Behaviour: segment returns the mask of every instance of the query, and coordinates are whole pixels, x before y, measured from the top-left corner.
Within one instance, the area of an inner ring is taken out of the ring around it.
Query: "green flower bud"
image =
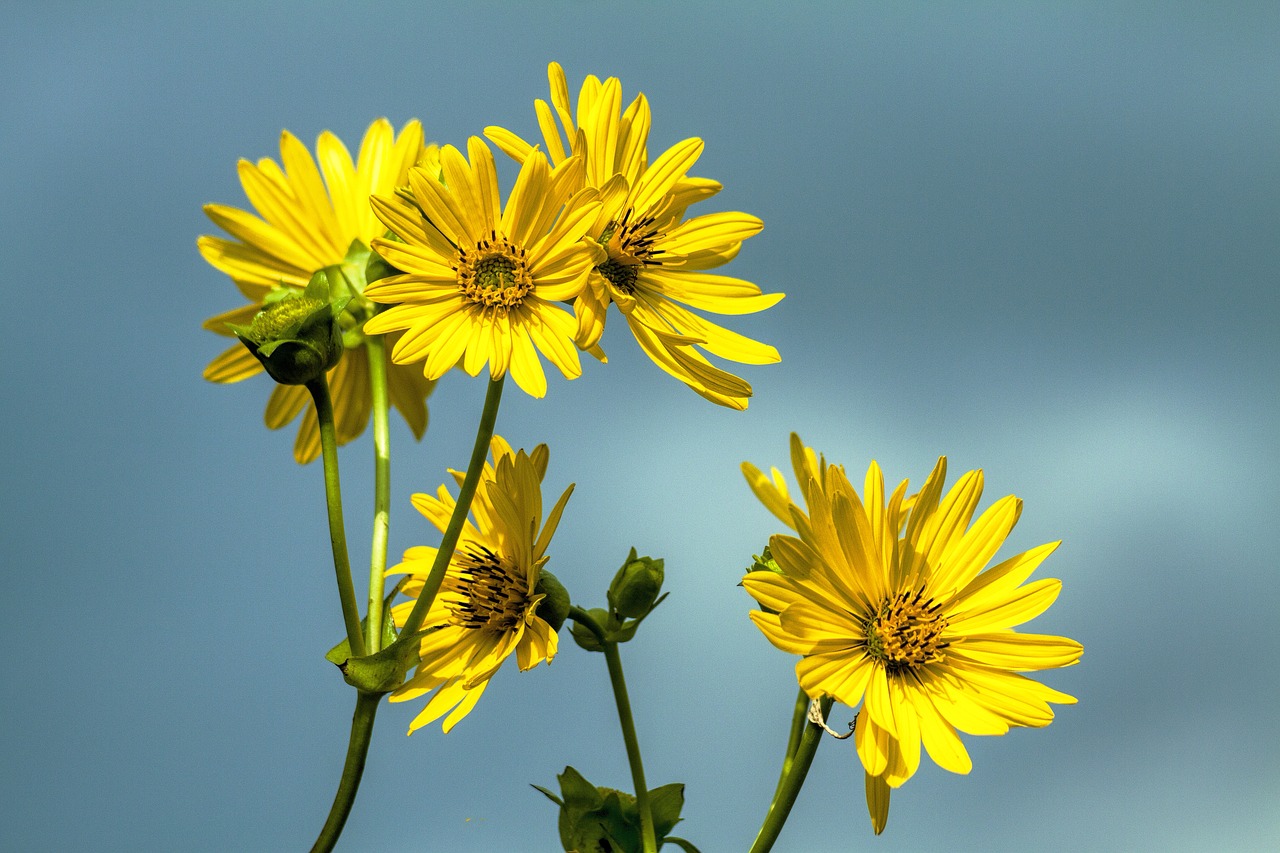
[[[571,602],[569,593],[553,574],[544,570],[539,573],[539,578],[535,588],[535,594],[541,594],[545,597],[536,605],[535,614],[549,624],[553,631],[558,632],[568,615],[571,606]]]
[[[588,651],[603,652],[603,646],[592,631],[581,623],[575,621],[571,629],[571,634],[575,642],[582,648]],[[601,608],[593,608],[586,611],[598,625],[605,629],[609,622],[609,614]]]
[[[608,591],[608,600],[614,612],[621,617],[641,619],[649,613],[658,597],[664,578],[664,560],[637,556],[636,550],[632,548],[628,557],[613,579]]]
[[[256,356],[270,376],[278,383],[288,385],[304,385],[321,377],[339,362],[344,350],[341,327],[336,319],[334,310],[328,301],[305,295],[282,299],[267,305],[255,316],[250,327],[230,327],[243,344]]]

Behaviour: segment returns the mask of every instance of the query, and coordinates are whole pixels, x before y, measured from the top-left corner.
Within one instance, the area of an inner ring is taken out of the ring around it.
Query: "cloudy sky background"
[[[276,157],[282,127],[311,144],[327,128],[354,146],[372,118],[422,119],[429,139],[460,145],[492,123],[532,136],[549,59],[564,64],[573,90],[587,73],[620,76],[626,99],[643,90],[653,104],[652,152],[694,135],[707,143],[695,172],[725,184],[707,210],[749,210],[767,224],[727,271],[788,295],[774,310],[727,324],[779,347],[782,364],[742,370],[757,393],[747,413],[717,409],[655,369],[617,323],[604,342],[612,358],[534,401],[510,387],[497,426],[516,445],[551,444],[550,491],[577,482],[549,565],[584,606],[594,606],[629,546],[666,558],[670,597],[624,654],[650,785],[686,781],[685,835],[709,853],[747,849],[774,786],[794,694],[793,659],[768,645],[749,622],[739,574],[777,526],[741,482],[740,461],[786,467],[790,431],[857,473],[876,457],[890,479],[920,482],[941,453],[954,474],[983,467],[990,501],[1015,492],[1027,506],[1003,554],[1063,538],[1038,575],[1064,579],[1060,601],[1031,628],[1083,641],[1083,663],[1043,680],[1081,698],[1048,728],[967,740],[975,770],[958,778],[929,763],[894,797],[888,832],[871,837],[853,743],[824,743],[778,850],[1249,850],[1280,844],[1277,528],[1280,197],[1280,10],[1269,4],[796,4],[783,16],[770,4],[392,4],[270,4],[7,4],[0,40],[0,223],[5,255],[3,531],[9,659],[2,685],[0,845],[8,849],[267,850],[305,847],[320,828],[339,775],[354,696],[321,655],[341,634],[325,535],[320,468],[291,461],[292,429],[272,434],[261,425],[267,379],[214,387],[199,372],[225,345],[198,325],[241,301],[232,284],[197,255],[206,201],[247,206],[234,169],[238,158]],[[383,708],[345,850],[555,850],[555,811],[528,783],[549,785],[567,763],[598,784],[631,787],[603,661],[567,643],[554,665],[521,675],[510,664],[458,729],[403,735],[418,703]],[[459,372],[440,382],[422,445],[395,423],[391,554],[435,539],[407,501],[465,462],[485,388]],[[362,562],[370,516],[368,436],[341,452],[352,553]]]

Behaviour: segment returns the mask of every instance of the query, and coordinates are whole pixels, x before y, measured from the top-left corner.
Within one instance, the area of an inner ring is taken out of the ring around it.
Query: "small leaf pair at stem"
[[[604,787],[594,786],[572,766],[568,766],[557,778],[560,786],[560,797],[538,785],[532,785],[560,808],[558,825],[561,842],[566,851],[606,850],[629,851],[641,850],[643,842],[642,820],[637,805],[637,798],[627,793]],[[684,784],[672,783],[647,792],[657,847],[670,843],[689,853],[698,853],[697,848],[687,840],[668,835],[679,821],[684,802]]]

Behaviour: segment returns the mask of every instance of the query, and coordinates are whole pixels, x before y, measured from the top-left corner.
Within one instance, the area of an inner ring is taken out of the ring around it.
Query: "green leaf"
[[[531,787],[540,792],[558,806],[562,807],[564,803],[559,797],[554,794],[548,789],[538,785],[531,783]]]
[[[673,844],[681,848],[686,853],[701,853],[691,842],[681,838],[670,836],[663,839],[663,844],[668,843]]]
[[[649,791],[649,802],[650,810],[654,823],[655,833],[658,838],[663,838],[679,821],[684,802],[684,783],[672,783]]]
[[[587,780],[573,766],[566,766],[564,772],[557,776],[565,806],[569,808],[576,808],[585,810],[599,808],[602,804],[603,800],[597,788]]]
[[[394,644],[376,653],[362,657],[349,658],[343,663],[338,665],[347,683],[365,693],[381,694],[391,692],[403,684],[407,673],[417,656],[416,641],[403,644]]]

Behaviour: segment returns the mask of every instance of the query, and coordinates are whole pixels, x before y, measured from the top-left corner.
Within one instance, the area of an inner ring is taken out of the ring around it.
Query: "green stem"
[[[367,338],[365,345],[368,359],[372,394],[372,428],[375,457],[374,464],[374,514],[371,551],[367,619],[367,646],[369,654],[381,650],[383,614],[384,580],[386,566],[390,505],[390,457],[388,380],[385,341],[382,335]]]
[[[822,727],[813,723],[806,723],[796,750],[792,755],[792,763],[776,793],[757,837],[749,853],[766,853],[772,849],[788,817],[806,777],[824,732]],[[829,713],[833,700],[824,696],[820,701],[823,718]]]
[[[796,700],[790,728],[790,733],[782,767],[774,794],[774,799],[776,799],[794,763],[795,755],[803,734],[806,721],[807,710],[810,700],[804,689],[800,687]]]
[[[348,750],[340,783],[328,817],[312,849],[312,853],[327,853],[333,849],[339,838],[349,815],[357,793],[365,765],[376,713],[382,695],[360,692],[358,696],[353,716]]]
[[[601,643],[606,660],[632,777],[637,808],[641,816],[643,853],[656,853],[657,849],[655,830],[650,807],[639,744],[636,732],[617,643],[606,639],[603,631],[590,615],[577,606],[571,606],[569,616],[589,629]]]
[[[488,452],[493,433],[506,374],[500,378],[490,380],[470,461],[451,517],[442,538],[434,563],[414,606],[401,631],[401,636],[407,636],[419,630],[441,585],[469,510]]]
[[[365,654],[357,602],[355,597],[344,527],[333,408],[326,378],[322,375],[306,385],[314,399],[320,431],[326,496],[332,553],[343,616],[352,656],[359,657]]]

